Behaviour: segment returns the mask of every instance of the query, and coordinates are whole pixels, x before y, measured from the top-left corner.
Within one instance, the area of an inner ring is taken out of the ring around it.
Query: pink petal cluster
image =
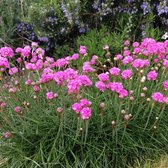
[[[11,137],[13,135],[9,132],[5,132],[4,134],[4,138],[7,139]]]
[[[9,74],[12,75],[17,73],[18,72],[18,68],[16,67],[11,68],[9,70]]]
[[[86,48],[86,46],[80,46],[79,53],[83,55],[87,53]]]
[[[128,70],[123,70],[121,74],[123,80],[124,79],[130,79],[132,75],[132,70],[130,69],[126,69]]]
[[[72,60],[77,60],[79,58],[79,54],[75,53],[77,54],[73,54],[72,56]]]
[[[106,87],[105,83],[101,81],[97,81],[95,84],[96,87],[102,92],[104,92],[106,88]]]
[[[70,63],[64,58],[60,58],[62,59],[58,59],[55,63],[56,67],[60,68],[64,67]]]
[[[12,58],[14,55],[13,49],[9,47],[2,47],[0,50],[0,56],[4,57],[8,57]]]
[[[54,93],[52,92],[47,92],[46,95],[46,99],[50,100],[54,98]]]
[[[109,70],[109,71],[111,75],[115,76],[119,76],[120,74],[120,70],[121,72],[120,68],[114,67]]]
[[[164,90],[168,90],[168,80],[167,80],[163,82],[163,84]]]
[[[83,71],[81,72],[85,73],[94,72],[95,71],[94,68],[91,67],[91,63],[89,62],[84,62],[82,69]]]
[[[0,67],[7,68],[11,67],[10,66],[7,58],[3,57],[0,56]]]
[[[164,59],[163,62],[163,66],[166,68],[168,68],[168,60],[166,59]]]
[[[83,108],[80,112],[81,118],[84,120],[88,120],[91,116],[92,111],[91,110],[89,107],[87,107]]]
[[[21,56],[25,58],[30,56],[31,51],[31,47],[30,46],[26,46],[23,48],[16,48],[15,52],[16,50],[16,53],[21,53]]]
[[[153,71],[148,72],[147,77],[148,80],[152,80],[153,81],[157,79],[158,73],[157,74],[156,70],[151,70]]]
[[[14,109],[14,110],[16,113],[20,113],[21,111],[21,107],[20,106],[16,106]]]
[[[123,64],[125,65],[131,63],[133,61],[133,57],[131,56],[126,56],[122,61]]]
[[[109,74],[103,73],[102,73],[98,75],[99,80],[103,82],[109,81]]]
[[[139,58],[140,59],[135,59],[132,63],[132,67],[137,68],[144,68],[145,67],[150,65],[148,64],[150,64],[148,60],[144,60]]]
[[[159,92],[156,92],[152,94],[152,99],[157,102],[162,103],[164,102],[164,95],[163,94]]]
[[[89,107],[91,104],[91,102],[86,99],[81,99],[80,102],[75,102],[77,103],[72,104],[72,108],[77,114],[81,114],[80,115],[83,120],[88,120],[90,118],[91,114],[91,109]]]
[[[36,85],[34,87],[33,85],[33,89],[35,92],[39,92],[40,91],[40,87]]]

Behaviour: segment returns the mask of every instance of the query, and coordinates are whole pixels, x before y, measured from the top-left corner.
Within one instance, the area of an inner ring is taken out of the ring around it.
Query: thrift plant
[[[150,158],[168,151],[167,141],[168,137],[167,131],[168,129],[167,114],[168,102],[168,76],[167,72],[168,64],[168,41],[158,42],[150,38],[145,38],[141,43],[135,42],[132,45],[128,40],[124,42],[124,50],[113,57],[109,55],[108,59],[109,64],[103,64],[103,69],[99,70],[99,64],[101,55],[89,55],[87,52],[87,46],[80,46],[79,52],[69,56],[55,60],[51,57],[45,56],[45,51],[34,42],[29,46],[22,48],[18,48],[14,51],[9,47],[3,47],[0,49],[1,87],[0,108],[1,154],[7,160],[2,166],[11,168],[32,167],[44,167],[48,168],[63,167],[110,167],[122,168],[134,165],[137,159]],[[107,54],[110,49],[107,44],[104,49]]]

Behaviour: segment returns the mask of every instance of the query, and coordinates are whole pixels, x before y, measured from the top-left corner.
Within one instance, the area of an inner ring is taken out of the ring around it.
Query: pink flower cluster
[[[8,47],[2,47],[0,50],[0,56],[5,58],[9,57],[12,58],[14,56],[14,52],[12,48]]]
[[[86,46],[80,46],[80,48],[79,53],[83,55],[87,53],[86,48]]]
[[[147,66],[149,66],[149,64],[150,64],[148,60],[144,60],[139,58],[140,59],[136,59],[132,62],[132,66],[135,68],[143,68]]]
[[[148,72],[147,77],[148,80],[152,80],[153,81],[157,79],[158,73],[157,74],[156,70],[151,70],[153,71]]]
[[[91,116],[91,112],[92,112],[90,108],[89,107],[91,104],[91,102],[86,99],[81,99],[80,102],[79,102],[72,104],[72,108],[77,114],[81,114],[80,115],[83,120],[88,120]]]

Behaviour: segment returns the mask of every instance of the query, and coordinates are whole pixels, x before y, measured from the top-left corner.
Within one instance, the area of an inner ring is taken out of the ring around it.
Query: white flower
[[[165,40],[168,39],[168,32],[166,32],[161,38]]]

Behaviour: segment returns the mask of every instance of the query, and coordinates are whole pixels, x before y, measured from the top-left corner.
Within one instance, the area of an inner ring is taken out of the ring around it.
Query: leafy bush
[[[8,29],[12,29],[12,31],[1,30],[3,36],[2,40],[8,43],[21,45],[20,41],[24,44],[31,41],[36,41],[44,45],[44,47],[47,52],[47,54],[52,55],[54,50],[58,46],[74,44],[75,39],[85,33],[93,29],[99,30],[102,26],[106,26],[109,30],[113,32],[120,28],[118,22],[124,20],[125,26],[127,29],[126,35],[128,39],[134,35],[135,35],[135,39],[139,38],[139,39],[152,36],[153,38],[156,33],[160,37],[161,31],[166,31],[167,23],[166,19],[167,15],[166,1],[141,1],[139,0],[135,2],[131,0],[125,1],[109,0],[97,1],[99,0],[85,1],[78,1],[69,0],[67,4],[64,0],[59,1],[47,0],[36,0],[34,1],[26,0],[19,4],[17,1],[12,1],[12,3],[6,3],[8,5],[3,9],[8,8],[12,9],[12,13],[16,14],[15,8],[18,10],[16,15],[12,15],[10,18],[6,13],[6,21],[3,27],[7,27]],[[20,26],[20,22],[25,24],[29,24],[34,27],[33,32],[29,32],[23,36],[22,32],[14,31],[13,32],[13,28]],[[40,40],[42,38],[48,39],[48,44]],[[19,38],[15,36],[16,32],[23,41]],[[14,16],[17,16],[13,21],[12,17]],[[9,26],[10,21],[14,22]],[[122,33],[122,28],[119,33],[123,34]],[[8,1],[3,1],[3,5],[4,3]]]
[[[1,0],[0,3],[0,35],[0,46],[6,45],[7,43],[12,44],[13,40],[13,35],[14,29],[18,20],[20,16],[21,10],[19,5],[17,1],[13,0]]]
[[[140,43],[136,42],[130,45],[128,40],[124,42],[124,50],[119,54],[114,57],[109,57],[110,66],[104,66],[101,73],[99,73],[99,56],[87,54],[87,48],[81,45],[78,53],[56,60],[52,58],[44,56],[44,51],[34,42],[31,47],[17,48],[16,52],[22,55],[17,59],[18,63],[15,66],[11,61],[14,56],[12,49],[6,47],[0,49],[0,63],[1,69],[6,75],[2,76],[1,87],[1,98],[0,129],[2,134],[0,151],[2,156],[8,159],[3,167],[44,167],[48,168],[61,167],[125,167],[134,165],[134,162],[143,157],[151,158],[155,155],[168,151],[167,143],[168,135],[166,132],[168,128],[167,123],[168,85],[167,76],[168,60],[167,56],[168,41],[162,42],[157,42],[153,39],[147,38]],[[103,51],[110,52],[109,48],[106,44]]]

